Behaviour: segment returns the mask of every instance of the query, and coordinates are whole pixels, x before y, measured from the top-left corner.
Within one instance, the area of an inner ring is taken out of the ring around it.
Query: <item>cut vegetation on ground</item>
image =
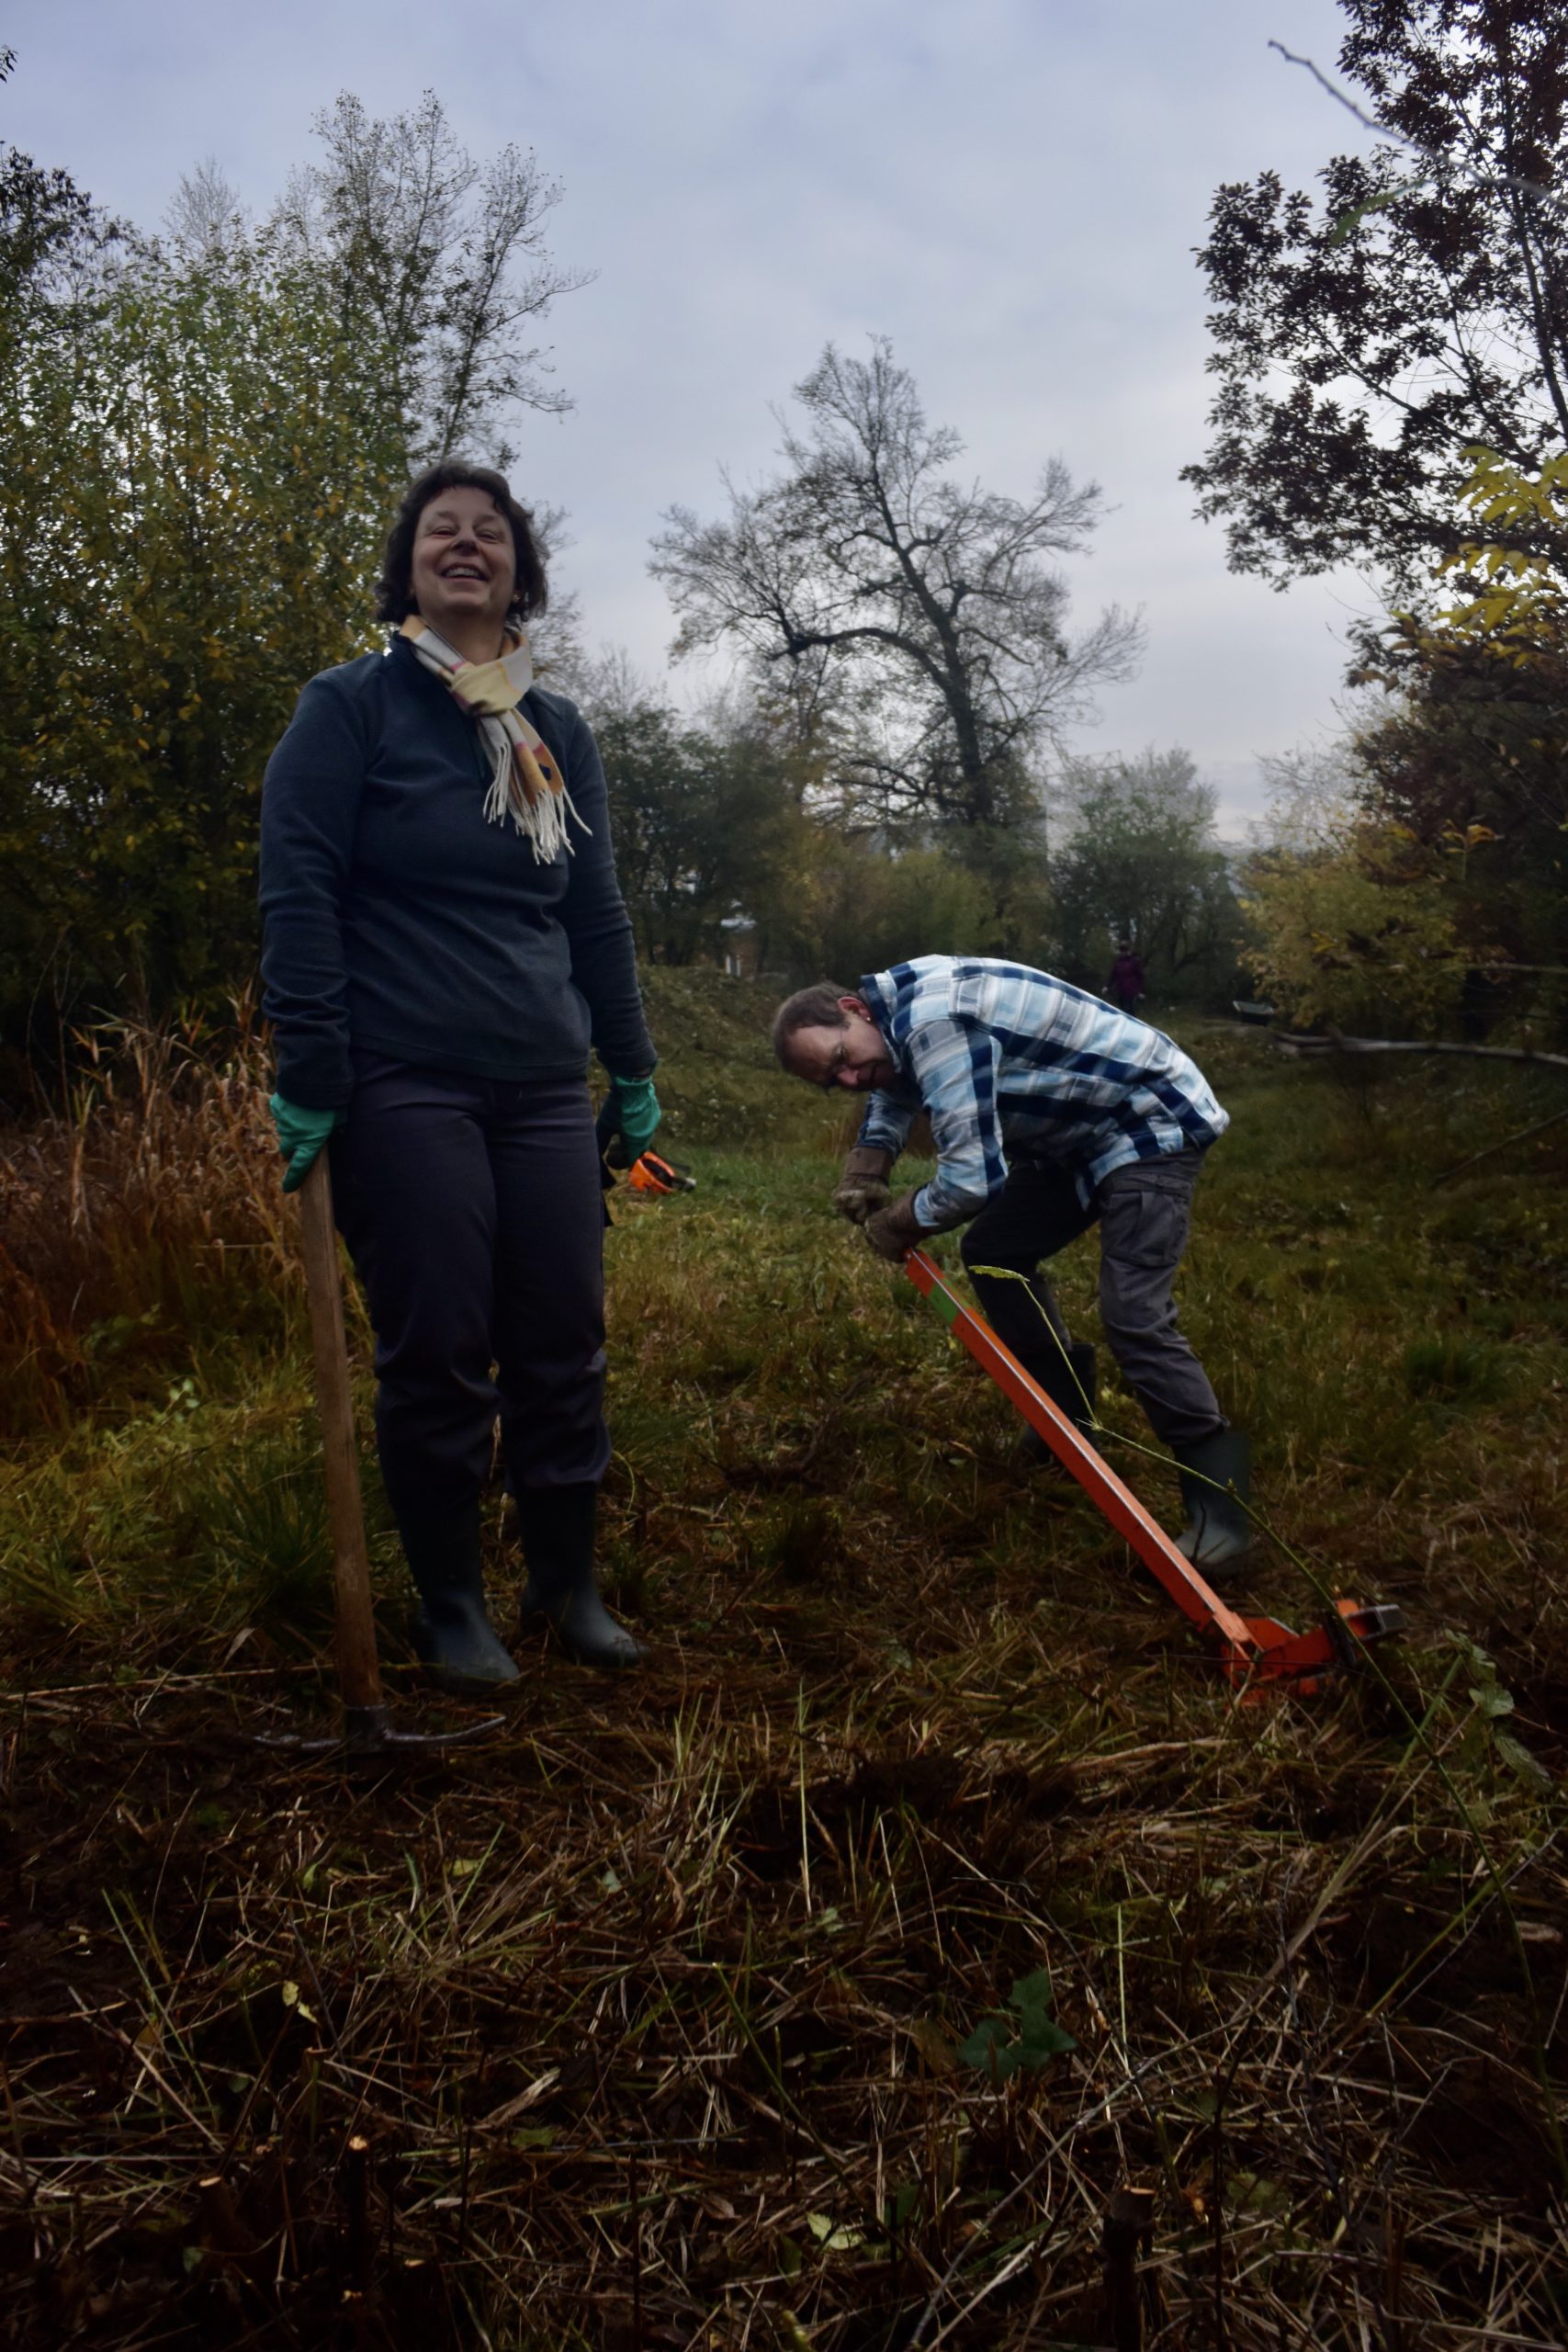
[[[1181,1030],[1235,1119],[1201,1186],[1183,1315],[1224,1399],[1254,1433],[1262,1506],[1282,1540],[1247,1589],[1247,1607],[1306,1623],[1325,1586],[1404,1604],[1410,1639],[1325,1701],[1243,1704],[1073,1487],[1019,1468],[1012,1416],[915,1295],[829,1209],[842,1118],[767,1068],[761,992],[711,974],[653,974],[671,1148],[694,1167],[697,1193],[624,1205],[610,1241],[614,1374],[606,1582],[655,1653],[647,1674],[613,1685],[531,1650],[504,1737],[416,1771],[359,1778],[258,1750],[254,1734],[331,1718],[322,1615],[329,1582],[299,1289],[250,1070],[220,1082],[151,1045],[76,1121],[12,1137],[3,1164],[7,1438],[0,1505],[6,1867],[0,2165],[10,2338],[19,2346],[898,2347],[1556,2346],[1568,2332],[1562,2125],[1568,1941],[1561,1778],[1568,1760],[1567,1140],[1561,1127],[1435,1188],[1437,1173],[1561,1102],[1547,1074],[1280,1067],[1258,1035],[1191,1020]],[[375,1534],[392,1704],[410,1721],[451,1720],[409,1663],[394,1546]],[[1133,1449],[1141,1419],[1112,1386],[1108,1454],[1147,1500],[1174,1514],[1174,1479]],[[519,1581],[499,1487],[491,1512],[494,1609],[504,1623]],[[1068,1309],[1092,1332],[1093,1239],[1065,1261]]]

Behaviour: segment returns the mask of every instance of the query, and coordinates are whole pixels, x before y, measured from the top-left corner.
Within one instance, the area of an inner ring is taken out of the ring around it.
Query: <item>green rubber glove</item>
[[[295,1105],[276,1092],[269,1098],[269,1107],[276,1125],[278,1148],[288,1160],[281,1190],[287,1194],[298,1190],[333,1130],[344,1123],[344,1111],[320,1111]]]
[[[615,1112],[615,1125],[626,1145],[628,1161],[635,1162],[650,1143],[661,1122],[661,1113],[651,1078],[636,1079],[613,1077],[611,1081]]]

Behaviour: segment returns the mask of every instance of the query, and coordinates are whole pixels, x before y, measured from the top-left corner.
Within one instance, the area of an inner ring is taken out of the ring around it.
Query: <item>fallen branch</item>
[[[1311,1055],[1341,1052],[1348,1054],[1404,1053],[1448,1055],[1536,1063],[1568,1069],[1568,1056],[1528,1047],[1510,1048],[1445,1041],[1393,1040],[1351,1037],[1332,1030],[1324,1035],[1277,1033],[1270,1041],[1282,1051]]]
[[[1486,1146],[1452,1167],[1443,1171],[1432,1180],[1433,1190],[1490,1156],[1539,1135],[1568,1119],[1568,1108],[1555,1113],[1549,1117]]]

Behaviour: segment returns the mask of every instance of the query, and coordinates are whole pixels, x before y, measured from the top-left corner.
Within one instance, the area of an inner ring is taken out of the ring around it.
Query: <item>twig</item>
[[[1539,1135],[1568,1119],[1568,1109],[1563,1109],[1545,1119],[1488,1145],[1434,1178],[1431,1188],[1435,1189],[1491,1156]]]
[[[336,2046],[339,2036],[312,1959],[296,1922],[290,1919],[290,1929],[300,1962],[308,1978],[313,1997],[317,2005],[317,2013],[332,2043]]]
[[[1267,45],[1288,62],[1307,71],[1331,98],[1347,111],[1364,128],[1377,135],[1419,154],[1428,155],[1432,153],[1406,135],[1368,115],[1347,95],[1330,81],[1312,59],[1293,53],[1278,39],[1270,39]]]
[[[1270,39],[1267,45],[1289,62],[1305,69],[1331,98],[1351,115],[1359,125],[1380,138],[1424,159],[1437,172],[1447,168],[1450,161],[1439,150],[1427,146],[1366,112],[1331,81],[1312,59],[1294,53],[1277,39]],[[1493,186],[1510,187],[1537,198],[1552,199],[1556,192],[1543,185],[1505,170],[1475,176]]]

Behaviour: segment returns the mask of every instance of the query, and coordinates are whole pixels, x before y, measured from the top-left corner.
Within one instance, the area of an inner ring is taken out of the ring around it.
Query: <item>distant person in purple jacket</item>
[[[1117,942],[1116,953],[1106,985],[1106,997],[1122,1012],[1131,1015],[1135,1014],[1137,1004],[1147,989],[1144,961],[1127,940]]]

